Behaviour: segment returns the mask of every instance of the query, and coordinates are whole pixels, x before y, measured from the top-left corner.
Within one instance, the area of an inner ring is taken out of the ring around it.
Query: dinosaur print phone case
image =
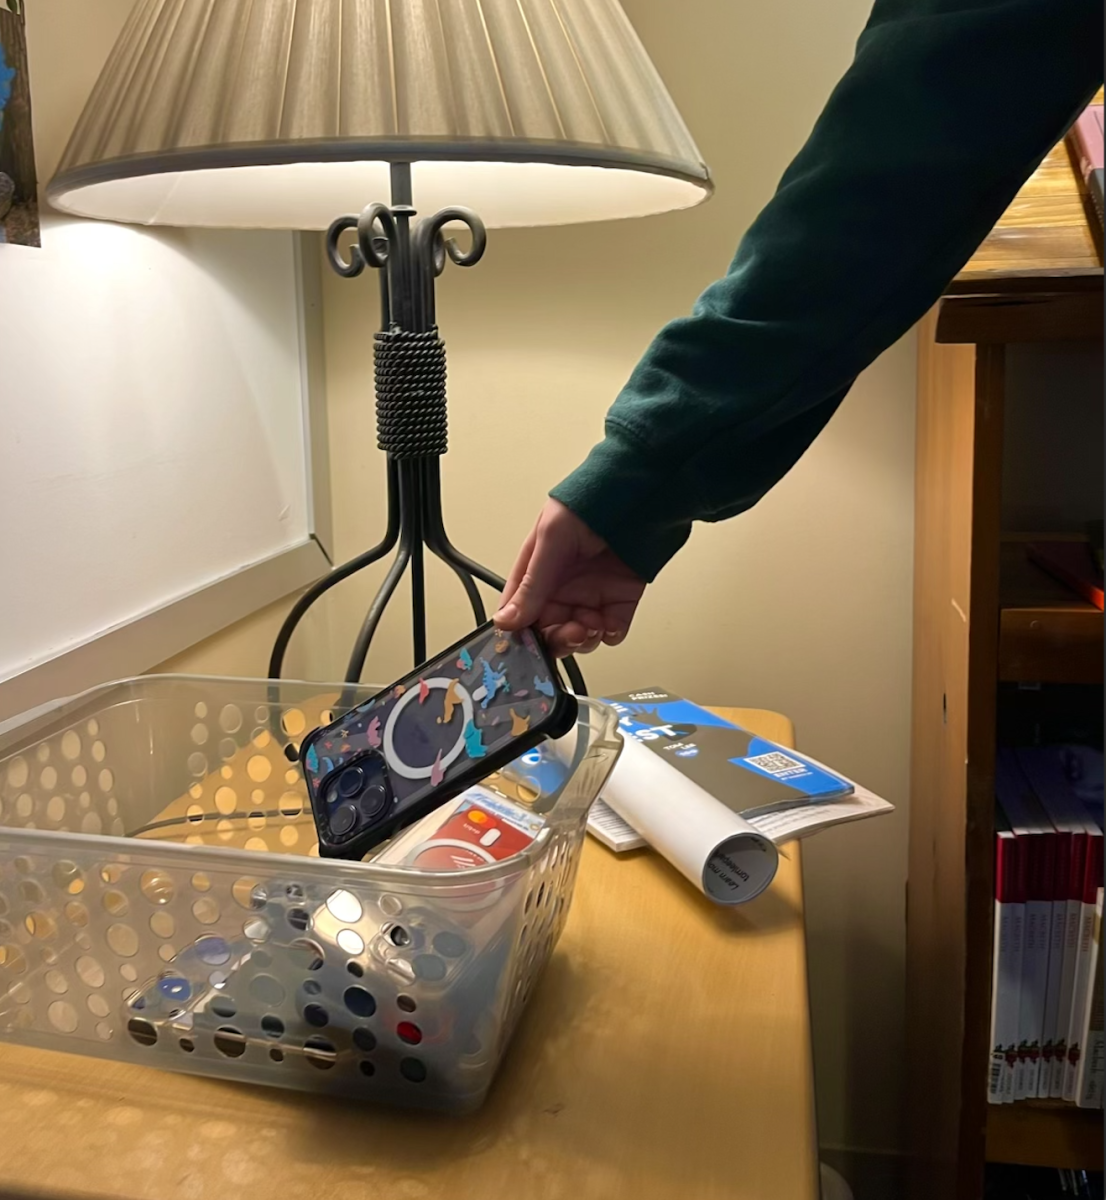
[[[373,846],[545,740],[563,736],[577,720],[577,702],[560,684],[555,666],[533,630],[505,634],[489,623],[407,677],[303,740],[301,759],[319,838],[319,853],[325,857],[361,858]]]

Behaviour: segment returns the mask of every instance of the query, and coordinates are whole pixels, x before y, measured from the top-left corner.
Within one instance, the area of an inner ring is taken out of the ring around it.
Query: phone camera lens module
[[[362,789],[364,782],[364,774],[360,767],[353,767],[342,773],[337,782],[337,792],[343,799],[350,799],[356,796]]]

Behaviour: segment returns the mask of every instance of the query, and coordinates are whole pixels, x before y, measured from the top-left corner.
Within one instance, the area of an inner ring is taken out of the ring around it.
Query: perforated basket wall
[[[503,780],[491,781],[510,798],[544,811],[545,827],[529,850],[502,864],[454,875],[319,860],[296,753],[303,732],[329,719],[338,691],[310,685],[185,677],[147,677],[95,690],[0,738],[0,1037],[39,1046],[252,1082],[361,1096],[386,1102],[458,1110],[482,1101],[520,1013],[563,928],[573,889],[587,812],[619,752],[613,713],[584,700],[575,732],[548,747],[569,773],[555,794],[520,793]]]

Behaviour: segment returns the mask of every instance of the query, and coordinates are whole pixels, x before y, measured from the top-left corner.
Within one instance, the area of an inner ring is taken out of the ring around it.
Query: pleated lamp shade
[[[57,209],[86,216],[149,224],[298,229],[324,229],[336,216],[389,197],[389,163],[411,161],[415,207],[426,213],[451,203],[472,206],[489,226],[545,225],[634,216],[689,207],[709,195],[711,179],[694,142],[617,0],[139,0],[83,112],[46,196]]]

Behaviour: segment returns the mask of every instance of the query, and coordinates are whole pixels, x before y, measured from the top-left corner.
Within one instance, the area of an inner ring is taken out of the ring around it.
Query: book
[[[1069,132],[1069,141],[1076,153],[1081,174],[1085,183],[1101,228],[1106,217],[1104,201],[1104,167],[1106,163],[1104,152],[1104,112],[1102,103],[1093,103],[1079,116]]]
[[[1067,865],[1061,872],[1066,884],[1064,907],[1066,912],[1053,1050],[1050,1062],[1048,1097],[1058,1099],[1063,1097],[1069,1033],[1083,913],[1083,890],[1088,849],[1093,823],[1089,821],[1083,804],[1074,793],[1064,770],[1061,756],[1055,748],[1021,748],[1011,753],[1056,829],[1070,835]]]
[[[893,811],[892,805],[819,762],[757,736],[661,688],[648,688],[605,700],[618,712],[623,751],[588,819],[588,832],[618,853],[648,845],[660,852],[706,895],[720,904],[738,904],[753,898],[770,883],[778,864],[778,844],[832,825]]]
[[[1067,1046],[1062,1099],[1072,1101],[1076,1100],[1079,1063],[1082,1055],[1082,1035],[1093,989],[1093,973],[1095,966],[1095,947],[1094,938],[1096,915],[1100,920],[1103,867],[1103,843],[1102,830],[1087,830],[1089,834],[1082,890],[1078,953],[1072,991],[1072,1003],[1067,1038]]]
[[[819,803],[853,794],[853,783],[798,753],[749,732],[690,701],[659,688],[648,688],[604,699],[619,715],[621,729],[744,819],[791,807]]]
[[[1026,553],[1030,560],[1071,589],[1075,593],[1102,611],[1104,606],[1103,575],[1096,562],[1090,543],[1083,541],[1038,541],[1026,544]]]
[[[1019,1027],[1019,1009],[1022,966],[1022,945],[1024,918],[1024,902],[1022,896],[1022,874],[1018,844],[1002,813],[998,810],[995,817],[995,904],[992,976],[991,1022],[991,1054],[988,1083],[988,1103],[993,1104],[1009,1103],[1014,1101]]]
[[[1106,1075],[1106,1035],[1104,1017],[1103,977],[1101,953],[1103,902],[1103,889],[1099,888],[1097,896],[1090,976],[1091,980],[1090,996],[1082,1029],[1082,1051],[1077,1067],[1075,1098],[1077,1105],[1088,1108],[1102,1108]]]
[[[1018,845],[1022,871],[1024,912],[1021,979],[1019,993],[1018,1042],[1014,1089],[1014,1100],[1038,1097],[1043,1050],[1052,933],[1056,846],[1055,830],[1016,764],[1000,754],[996,762],[996,789],[998,802]],[[1054,1041],[1055,1029],[1049,1036]]]

